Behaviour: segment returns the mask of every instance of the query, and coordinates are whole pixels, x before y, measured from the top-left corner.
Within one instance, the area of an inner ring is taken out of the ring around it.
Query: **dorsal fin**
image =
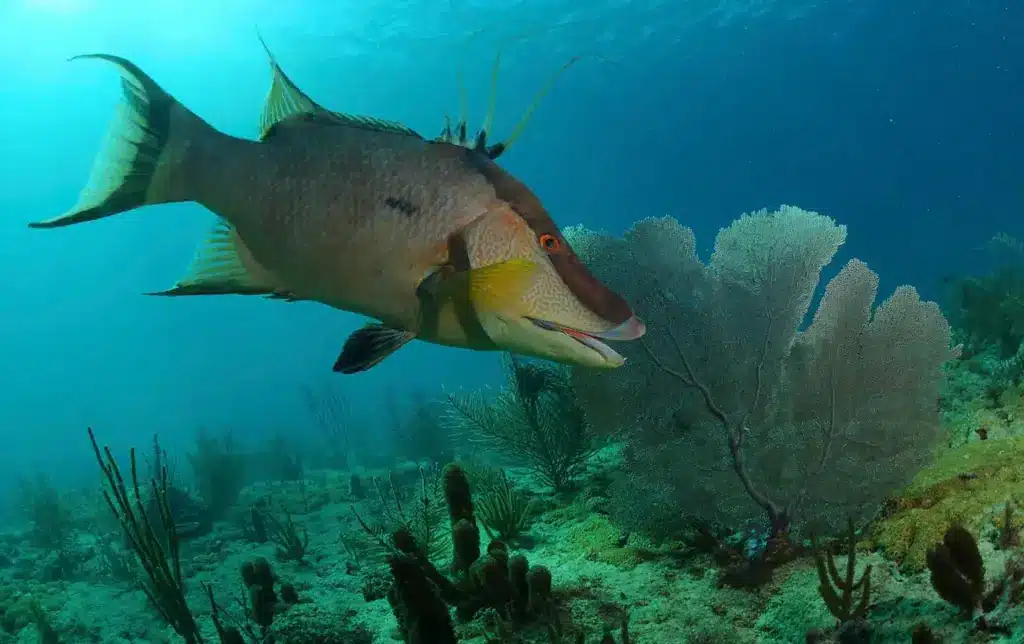
[[[375,117],[355,115],[336,112],[332,112],[335,121],[339,124],[345,125],[378,131],[405,134],[411,136],[420,137],[419,133],[399,122],[381,119]]]
[[[328,116],[330,112],[318,104],[296,86],[280,67],[265,41],[259,36],[260,43],[264,48],[270,63],[272,74],[272,83],[264,104],[259,123],[259,136],[261,140],[265,139],[274,126],[298,115]]]
[[[184,277],[170,289],[150,294],[167,296],[239,294],[244,295],[262,295],[278,299],[296,300],[300,299],[290,292],[272,272],[266,269],[255,259],[234,228],[223,221],[218,221],[207,238],[199,247]]]
[[[522,133],[540,102],[553,87],[559,77],[579,60],[580,56],[573,57],[554,73],[535,95],[523,115],[514,127],[510,135],[503,140],[493,144],[488,143],[496,109],[497,95],[497,84],[502,55],[503,44],[498,50],[492,67],[488,107],[484,121],[480,129],[471,140],[468,135],[466,100],[461,61],[458,68],[457,77],[459,96],[459,116],[453,127],[450,118],[446,116],[445,126],[441,133],[435,140],[454,144],[480,152],[493,160],[502,155]]]
[[[580,56],[574,56],[555,72],[534,96],[532,101],[508,137],[497,143],[486,148],[488,155],[493,159],[498,157],[511,146],[524,130],[538,105],[554,86],[560,76],[579,60]],[[497,61],[494,70],[495,80],[497,73]],[[486,136],[487,129],[481,132]],[[493,97],[491,110],[493,114]],[[487,118],[490,123],[491,117]],[[483,139],[482,144],[487,142]]]
[[[272,72],[272,82],[260,117],[259,130],[259,140],[266,140],[278,127],[293,124],[347,125],[354,127],[419,136],[415,131],[398,122],[331,111],[318,104],[304,92],[290,79],[277,62],[265,41],[260,37],[260,41],[268,56]]]

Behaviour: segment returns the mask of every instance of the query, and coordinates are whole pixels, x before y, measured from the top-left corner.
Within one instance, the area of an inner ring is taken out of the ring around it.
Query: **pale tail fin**
[[[58,217],[28,224],[34,228],[55,228],[95,220],[137,208],[144,205],[184,200],[179,186],[171,185],[175,174],[173,164],[182,163],[182,159],[169,160],[175,155],[165,154],[172,138],[172,131],[189,130],[194,133],[196,127],[212,131],[208,125],[190,112],[133,63],[120,57],[102,54],[76,56],[72,59],[100,59],[116,65],[122,73],[123,99],[108,132],[107,141],[95,161],[91,175],[74,208]]]

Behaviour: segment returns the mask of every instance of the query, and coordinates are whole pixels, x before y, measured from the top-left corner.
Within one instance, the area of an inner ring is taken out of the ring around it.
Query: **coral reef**
[[[155,439],[146,467],[133,450],[123,465],[92,439],[103,492],[58,489],[46,476],[24,478],[16,499],[22,524],[0,533],[0,642],[307,644],[679,644],[792,644],[796,642],[1019,642],[1024,634],[1024,468],[1024,390],[1013,362],[1020,345],[1009,273],[961,284],[953,337],[966,343],[961,354],[949,348],[950,332],[937,309],[904,286],[876,307],[877,276],[854,259],[829,282],[809,326],[800,325],[823,267],[843,240],[844,230],[826,217],[786,207],[747,215],[721,233],[709,263],[698,261],[692,232],[667,218],[640,221],[621,239],[576,228],[568,236],[586,262],[635,301],[652,328],[647,338],[624,349],[631,369],[589,374],[519,358],[506,358],[504,386],[492,396],[482,391],[388,399],[368,435],[385,436],[378,454],[359,441],[346,401],[334,390],[302,390],[316,429],[308,446],[287,431],[252,445],[202,433],[184,455],[192,477],[187,482]],[[695,320],[702,333],[689,335],[680,320]],[[980,303],[1000,303],[991,320]]]
[[[657,509],[649,519],[639,515],[634,530],[663,530],[665,500],[676,505],[676,521],[764,531],[767,545],[782,544],[792,531],[838,534],[848,516],[860,523],[871,519],[880,503],[903,486],[927,463],[942,434],[935,403],[943,380],[942,364],[952,357],[949,326],[934,303],[922,301],[912,287],[902,286],[875,308],[879,277],[858,260],[850,260],[827,285],[810,326],[801,329],[822,270],[845,240],[846,230],[827,217],[785,205],[775,212],[761,211],[745,215],[719,233],[709,263],[699,260],[693,233],[670,217],[640,221],[619,240],[576,228],[571,236],[587,263],[634,302],[650,328],[649,336],[631,353],[632,368],[607,374],[578,369],[574,381],[594,413],[634,427],[628,438],[626,474],[619,492],[638,506]]]

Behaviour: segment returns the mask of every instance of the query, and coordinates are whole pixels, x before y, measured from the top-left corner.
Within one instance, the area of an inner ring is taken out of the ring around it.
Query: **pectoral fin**
[[[333,371],[348,374],[352,374],[368,370],[405,345],[416,337],[414,333],[386,326],[381,324],[372,323],[355,332],[349,337],[333,367]]]

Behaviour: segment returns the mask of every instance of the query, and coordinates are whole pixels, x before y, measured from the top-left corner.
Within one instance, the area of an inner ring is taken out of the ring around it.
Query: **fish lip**
[[[596,352],[609,362],[621,364],[625,362],[625,358],[609,346],[596,334],[536,318],[526,317],[535,325],[543,329],[562,333],[572,338],[581,344]]]
[[[643,320],[634,314],[628,319],[616,327],[604,332],[599,332],[587,333],[587,335],[605,340],[622,341],[629,341],[638,339],[644,336],[646,332],[646,326]]]

